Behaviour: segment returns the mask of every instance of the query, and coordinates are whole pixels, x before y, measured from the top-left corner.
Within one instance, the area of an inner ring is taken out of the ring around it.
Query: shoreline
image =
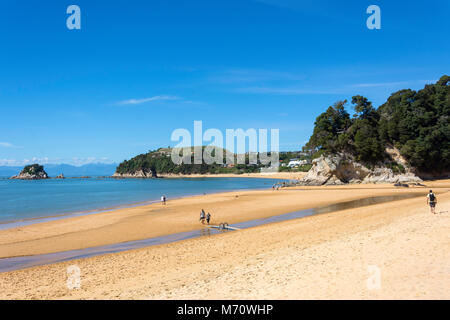
[[[304,176],[307,172],[302,172],[286,172],[264,173],[254,173],[232,174],[233,173],[225,174],[159,174],[157,178],[261,178],[274,179],[291,180],[295,180]],[[92,179],[99,178],[106,179],[104,178],[119,179],[132,179],[136,178],[143,179],[156,179],[151,177],[149,178],[145,177],[123,176],[125,177],[111,175],[109,176],[97,176],[93,175],[91,176],[68,176],[63,179],[54,177],[50,177],[47,179],[40,179],[43,180],[53,180],[76,179]],[[15,180],[8,176],[4,176],[0,178],[0,179],[7,180]],[[28,179],[22,179],[26,181]]]
[[[105,213],[117,210],[145,206],[160,202],[159,198],[152,200],[133,202],[126,203],[109,207],[92,209],[86,210],[69,212],[58,214],[45,215],[41,216],[26,218],[0,221],[0,231],[12,228],[17,228],[38,223],[42,223],[51,221],[101,213]],[[227,175],[222,176],[206,175],[190,175],[182,176],[175,176],[161,177],[173,179],[180,178],[190,178],[194,179],[201,178],[227,178]],[[199,196],[203,194],[188,194],[172,198],[171,200],[181,199],[182,198]],[[226,192],[236,192],[242,190],[246,190],[250,191],[257,190],[263,190],[267,188],[256,188],[254,189],[239,189],[227,191]],[[141,178],[123,177],[118,179],[143,179]],[[262,176],[257,178],[274,179],[274,178]],[[211,192],[210,194],[225,192],[224,191]],[[250,178],[248,177],[236,176],[236,178]],[[107,177],[113,179],[117,179],[117,177]]]
[[[169,179],[176,178],[264,178],[269,179],[292,180],[298,180],[305,176],[307,172],[277,172],[275,173],[254,173],[232,174],[192,174],[188,175],[178,174],[164,174],[158,175],[158,177],[165,178],[171,178]]]
[[[58,252],[47,254],[15,257],[0,259],[0,273],[4,272],[13,271],[38,266],[79,259],[85,257],[91,257],[101,255],[107,253],[115,253],[171,243],[181,241],[220,234],[225,232],[238,231],[265,225],[304,218],[312,216],[345,210],[351,208],[359,208],[377,204],[416,198],[422,195],[421,191],[420,193],[404,193],[396,195],[365,198],[349,201],[336,203],[326,206],[304,209],[299,211],[289,212],[263,219],[258,219],[246,221],[229,226],[231,229],[219,230],[218,225],[204,225],[202,229],[178,233],[152,238],[118,243],[96,247]]]
[[[0,298],[9,299],[257,299],[448,299],[450,281],[448,274],[450,236],[447,231],[450,226],[450,181],[420,188],[395,189],[388,185],[368,185],[356,187],[321,187],[292,190],[239,193],[238,207],[242,208],[241,214],[251,215],[255,203],[262,203],[258,211],[274,202],[289,201],[295,206],[309,200],[316,204],[330,199],[361,198],[371,195],[418,192],[423,191],[425,197],[377,204],[264,225],[243,230],[127,251],[19,270],[0,274]],[[66,287],[67,267],[77,265],[81,271],[81,289],[71,290]],[[366,285],[369,265],[380,267],[382,278],[381,289],[368,290]],[[229,209],[237,206],[226,196],[212,195],[206,198],[198,197],[195,202],[212,203]],[[438,199],[438,215],[432,216],[424,202],[428,187],[435,188]],[[160,223],[169,222],[176,226],[174,212],[158,211],[159,215],[165,217]],[[181,200],[183,209],[190,206],[189,201]],[[268,209],[273,216],[275,206]],[[138,220],[129,225],[136,228]]]
[[[0,221],[0,231],[14,228],[18,228],[34,224],[75,217],[101,213],[105,213],[117,210],[150,205],[161,201],[158,199],[153,200],[134,202],[103,208],[78,211],[28,218]],[[189,178],[195,179],[200,178],[255,178],[264,179],[297,180],[301,179],[306,173],[304,172],[279,172],[277,173],[251,173],[239,175],[237,174],[203,174],[181,175],[176,175],[170,174],[166,175],[162,175],[158,178],[176,179]],[[97,178],[126,179],[153,179],[155,178],[126,177],[99,176],[91,176]],[[446,179],[437,179],[433,180],[427,180],[423,183],[430,182],[428,183],[438,184],[441,180],[444,185],[450,180]],[[175,197],[170,200],[199,196],[202,194],[194,194]],[[264,188],[259,189],[244,189],[249,191],[260,190],[264,190]],[[345,186],[356,186],[360,184],[348,184]],[[376,184],[391,186],[392,184],[385,183],[387,184]],[[237,192],[238,190],[226,191],[229,192]],[[221,193],[221,191],[212,193],[210,194]],[[8,178],[0,177],[2,179],[10,179]],[[300,188],[306,186],[297,186]],[[363,185],[372,185],[370,184],[362,184]],[[314,186],[318,188],[322,186]]]
[[[186,197],[167,201],[167,206],[157,203],[129,208],[123,208],[106,212],[73,217],[33,224],[22,227],[0,230],[0,258],[33,255],[80,249],[130,241],[146,239],[186,231],[198,230],[201,226],[198,222],[198,215],[202,208],[212,213],[212,223],[228,222],[230,224],[263,218],[304,209],[372,196],[416,192],[427,187],[396,188],[389,185],[347,185],[336,187],[296,187],[284,188],[278,191],[268,190],[244,190]]]

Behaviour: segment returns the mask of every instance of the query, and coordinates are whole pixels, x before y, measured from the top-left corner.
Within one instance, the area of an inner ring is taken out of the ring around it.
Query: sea
[[[282,181],[273,179],[236,177],[230,178],[172,178],[150,179],[116,179],[108,177],[92,177],[90,178],[76,178],[37,180],[11,180],[7,178],[0,178],[0,224],[8,224],[15,221],[31,220],[40,218],[101,212],[123,207],[129,207],[148,204],[154,202],[160,201],[161,196],[165,195],[168,201],[176,198],[230,191],[266,189],[271,188],[273,184]]]

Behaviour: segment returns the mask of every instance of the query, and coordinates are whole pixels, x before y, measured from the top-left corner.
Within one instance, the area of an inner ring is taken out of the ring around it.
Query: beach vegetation
[[[147,153],[139,155],[129,160],[126,160],[119,164],[116,170],[116,173],[121,174],[134,174],[140,171],[147,172],[151,172],[154,177],[160,174],[191,175],[192,174],[239,174],[259,172],[261,168],[266,166],[259,162],[256,164],[250,164],[250,156],[247,152],[244,156],[245,158],[245,164],[236,164],[226,165],[226,155],[230,156],[236,159],[237,155],[224,150],[223,151],[223,164],[218,163],[208,164],[202,159],[202,164],[194,164],[194,153],[192,152],[191,160],[190,163],[183,162],[179,164],[174,163],[170,156],[172,149],[168,148],[162,148],[157,150],[152,150]],[[206,147],[202,147],[203,151]]]
[[[450,167],[450,76],[443,75],[436,83],[426,85],[423,89],[416,91],[409,89],[400,90],[392,94],[387,101],[376,109],[368,99],[359,95],[353,96],[351,102],[354,112],[352,116],[346,111],[347,100],[337,102],[316,118],[313,134],[310,138],[304,149],[313,153],[313,157],[340,152],[346,152],[354,155],[356,160],[371,166],[383,162],[397,172],[404,172],[405,168],[402,164],[393,163],[386,151],[387,146],[395,146],[411,167],[416,168],[422,172],[438,173],[448,171]]]
[[[40,173],[45,173],[44,168],[42,165],[36,164],[32,164],[24,167],[21,173],[21,174],[25,174],[36,175]]]

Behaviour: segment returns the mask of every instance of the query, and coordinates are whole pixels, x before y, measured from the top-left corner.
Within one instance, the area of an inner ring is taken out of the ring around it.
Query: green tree
[[[426,85],[422,90],[416,91],[409,89],[401,90],[392,94],[383,105],[376,110],[368,99],[360,95],[352,96],[352,102],[355,113],[351,120],[345,110],[345,101],[339,101],[317,117],[313,133],[305,148],[317,151],[316,155],[345,151],[354,154],[357,160],[367,163],[376,163],[380,161],[388,161],[385,148],[392,145],[397,147],[410,165],[422,172],[438,173],[445,173],[450,171],[450,76],[444,75],[434,84]]]

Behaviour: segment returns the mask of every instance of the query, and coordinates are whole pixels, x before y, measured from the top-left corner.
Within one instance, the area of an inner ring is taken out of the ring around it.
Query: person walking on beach
[[[427,196],[427,204],[431,205],[430,206],[431,212],[433,214],[435,214],[435,207],[437,202],[437,198],[434,193],[430,190],[428,195]]]
[[[205,211],[202,209],[200,213],[200,220],[203,225],[205,221]]]
[[[206,218],[206,221],[208,225],[209,225],[211,217],[211,215],[208,211]]]
[[[161,203],[164,205],[166,205],[166,196],[164,195],[162,196],[161,197]]]

